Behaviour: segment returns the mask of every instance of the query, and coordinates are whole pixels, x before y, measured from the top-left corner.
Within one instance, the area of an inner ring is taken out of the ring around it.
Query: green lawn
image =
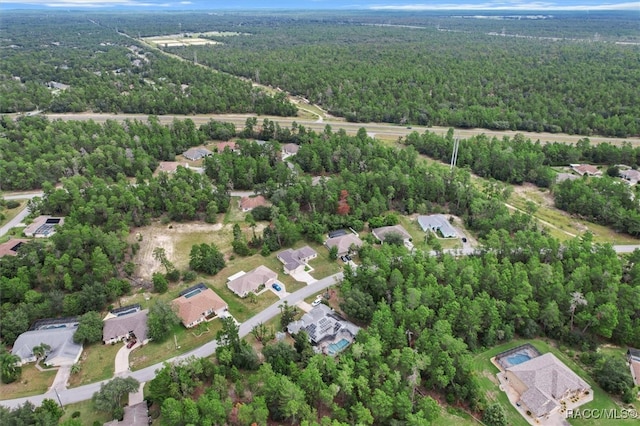
[[[149,342],[148,344],[136,349],[130,354],[129,361],[133,371],[147,367],[192,350],[210,341],[214,340],[216,334],[221,328],[221,322],[217,319],[206,324],[208,331],[201,333],[199,326],[192,329],[186,329],[181,323],[175,326],[167,339],[163,342]],[[178,345],[176,349],[176,341]]]
[[[84,425],[91,425],[96,422],[101,425],[111,420],[110,416],[106,413],[99,411],[94,408],[91,400],[90,400],[80,402],[71,404],[64,406],[65,413],[60,420],[61,423],[72,418],[73,413],[77,412],[81,414],[76,418]]]
[[[451,407],[442,407],[441,410],[440,416],[431,423],[432,426],[471,425],[477,425],[482,423],[476,420],[467,413],[455,408]]]
[[[515,340],[490,349],[475,356],[473,361],[474,369],[478,372],[480,384],[489,401],[498,401],[503,407],[507,416],[508,423],[512,425],[524,425],[528,424],[510,403],[505,393],[499,390],[495,375],[499,371],[489,360],[499,353],[525,343],[530,343],[542,353],[551,352],[574,372],[588,383],[592,387],[594,398],[592,402],[582,405],[580,409],[620,410],[621,406],[612,397],[602,390],[588,374],[572,359],[559,349],[542,340],[535,339],[533,340]],[[602,425],[603,419],[580,419],[569,419],[570,424],[579,426],[584,425]],[[625,425],[638,424],[638,419],[616,419],[616,424]]]
[[[116,352],[124,345],[120,343],[113,345],[105,345],[100,342],[84,347],[80,362],[81,368],[80,372],[76,374],[72,374],[69,379],[69,387],[75,387],[108,379],[112,377],[114,373]]]
[[[35,367],[35,363],[30,363],[22,366],[22,375],[17,381],[10,384],[0,384],[0,395],[2,395],[2,399],[11,399],[24,397],[34,395],[44,394],[52,384],[57,373],[57,369],[47,369],[44,371],[40,371]]]

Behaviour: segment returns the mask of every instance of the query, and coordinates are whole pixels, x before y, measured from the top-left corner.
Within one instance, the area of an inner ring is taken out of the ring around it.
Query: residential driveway
[[[59,368],[52,384],[49,390],[50,392],[54,389],[59,390],[64,390],[67,388],[67,384],[70,374],[71,370],[71,366],[67,366],[63,367],[59,367]]]
[[[131,349],[126,348],[126,344],[123,344],[119,351],[117,353],[115,359],[115,372],[114,370],[115,375],[121,375],[129,371],[129,355],[132,350],[142,345],[138,341]]]
[[[144,401],[143,389],[145,383],[141,381],[138,391],[136,392],[129,393],[129,400],[128,405],[131,406],[138,404]]]
[[[300,282],[304,282],[308,285],[313,283],[317,281],[316,279],[307,272],[305,271],[294,271],[290,273],[291,277]]]
[[[305,312],[309,312],[312,308],[312,306],[308,303],[304,301],[300,301],[297,305],[299,308]]]

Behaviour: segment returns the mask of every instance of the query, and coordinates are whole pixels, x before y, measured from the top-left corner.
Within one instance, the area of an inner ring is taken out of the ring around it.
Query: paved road
[[[315,119],[306,119],[299,117],[260,116],[253,114],[200,114],[196,115],[163,115],[157,117],[161,124],[170,124],[175,118],[182,119],[190,119],[196,124],[206,124],[210,119],[233,123],[239,129],[243,129],[247,118],[252,117],[258,117],[260,121],[265,118],[278,123],[282,126],[290,126],[294,121],[300,125],[315,131],[323,131],[328,124],[334,131],[342,128],[349,134],[356,134],[359,129],[364,127],[368,132],[375,133],[377,137],[385,139],[393,139],[410,134],[415,131],[422,133],[426,130],[445,136],[449,128],[436,126],[429,127],[423,126],[406,127],[388,123],[352,123],[336,117],[324,117],[322,121]],[[484,134],[491,137],[495,136],[499,138],[506,136],[512,137],[517,134],[521,134],[534,141],[539,140],[543,143],[552,142],[576,143],[587,136],[517,131],[500,131],[478,128],[471,129],[454,129],[454,137],[467,138],[475,135]],[[51,120],[93,120],[100,123],[108,120],[123,121],[127,119],[147,121],[148,115],[144,114],[74,113],[67,114],[45,114]],[[622,138],[590,136],[589,140],[593,143],[611,142],[613,144],[621,144],[624,140],[635,146],[640,145],[640,138],[636,137]]]
[[[266,322],[277,315],[280,311],[278,306],[286,301],[291,305],[295,305],[302,300],[329,287],[338,283],[343,277],[343,273],[337,273],[313,283],[287,296],[259,313],[245,322],[240,324],[239,331],[240,338],[248,335],[257,324]],[[92,395],[99,390],[104,381],[75,388],[57,391],[63,405],[91,399]],[[10,408],[14,408],[28,401],[36,405],[40,405],[43,399],[47,398],[57,400],[56,392],[51,391],[46,394],[16,399],[0,401],[0,405]],[[171,362],[184,359],[191,356],[200,357],[208,357],[215,353],[217,342],[212,341],[183,355],[167,360]],[[154,379],[156,370],[162,368],[163,363],[159,363],[152,366],[134,372],[124,373],[120,377],[132,377],[141,382],[146,382]]]

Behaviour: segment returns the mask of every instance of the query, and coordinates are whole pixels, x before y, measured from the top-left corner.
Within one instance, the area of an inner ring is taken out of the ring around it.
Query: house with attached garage
[[[111,311],[104,320],[103,333],[103,342],[106,344],[112,344],[123,340],[134,339],[144,345],[148,340],[148,330],[147,326],[148,314],[148,309],[141,310],[140,305],[131,305]]]
[[[262,265],[261,265],[251,271],[246,273],[242,271],[229,277],[227,283],[227,287],[233,292],[240,297],[243,298],[249,295],[249,293],[255,293],[264,287],[268,287],[275,283],[277,279],[277,273]]]
[[[418,217],[418,222],[421,228],[426,232],[430,231],[435,233],[439,233],[445,238],[456,238],[458,237],[457,233],[451,224],[447,219],[445,215],[439,214],[435,214],[433,215],[422,215]]]
[[[195,148],[190,148],[182,154],[184,158],[192,161],[196,161],[208,156],[212,155],[212,152],[206,148],[202,147],[193,147]]]
[[[4,243],[0,244],[0,258],[4,256],[16,256],[21,246],[30,240],[24,239],[11,239]]]
[[[187,328],[191,328],[203,322],[208,321],[220,316],[228,310],[228,305],[221,297],[203,283],[200,283],[181,292],[179,297],[173,300],[172,304],[183,324]]]
[[[23,232],[25,236],[29,237],[42,238],[47,238],[55,233],[55,228],[64,224],[64,217],[55,217],[43,215],[34,219],[33,222],[26,227]]]
[[[299,269],[303,270],[307,263],[309,261],[317,257],[317,252],[309,246],[305,246],[296,250],[288,249],[277,254],[277,258],[284,266],[284,271],[286,275]]]
[[[19,357],[21,365],[27,363],[36,361],[36,356],[33,352],[34,347],[44,344],[49,347],[42,362],[48,366],[70,366],[78,362],[83,349],[82,345],[74,342],[73,338],[78,326],[77,318],[66,318],[62,319],[41,320],[32,326],[32,329],[19,335],[12,348],[11,353]]]
[[[337,255],[340,256],[347,254],[350,254],[351,250],[360,248],[364,244],[362,240],[356,235],[352,233],[345,233],[345,234],[333,236],[333,238],[330,233],[330,238],[325,242],[325,246],[330,250],[333,246],[337,248]]]

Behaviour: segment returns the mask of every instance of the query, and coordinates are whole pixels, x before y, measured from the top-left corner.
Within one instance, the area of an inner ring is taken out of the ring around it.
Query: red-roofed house
[[[0,258],[7,255],[16,256],[18,250],[21,245],[29,241],[30,240],[24,239],[12,239],[4,243],[0,244]]]
[[[252,197],[242,197],[240,201],[240,208],[243,212],[247,212],[259,206],[265,206],[269,204],[263,195],[259,195]]]

